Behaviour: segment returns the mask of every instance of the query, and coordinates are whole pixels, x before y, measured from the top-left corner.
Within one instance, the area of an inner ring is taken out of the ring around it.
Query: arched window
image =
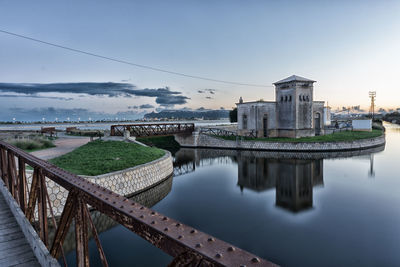
[[[311,101],[310,100],[308,94],[306,98],[307,102]]]
[[[300,94],[299,97],[299,101],[302,101],[302,98]]]
[[[292,96],[290,94],[289,98],[289,102],[293,101],[292,100]]]
[[[302,98],[304,102],[306,99],[304,94]]]
[[[286,94],[285,98],[285,102],[287,102],[288,98]]]
[[[281,96],[280,101],[283,102],[283,96]]]

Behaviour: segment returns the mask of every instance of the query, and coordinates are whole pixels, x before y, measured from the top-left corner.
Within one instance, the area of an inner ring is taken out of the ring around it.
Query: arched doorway
[[[321,117],[320,113],[315,113],[314,118],[315,135],[320,135],[321,133]]]

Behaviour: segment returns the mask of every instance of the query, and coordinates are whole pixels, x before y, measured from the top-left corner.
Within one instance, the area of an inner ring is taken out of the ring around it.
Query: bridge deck
[[[0,192],[0,266],[40,266],[37,260],[20,227],[11,211],[2,194]]]

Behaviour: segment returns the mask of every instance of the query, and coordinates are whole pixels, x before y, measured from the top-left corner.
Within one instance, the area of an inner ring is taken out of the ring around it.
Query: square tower
[[[291,137],[312,136],[315,132],[313,129],[313,84],[315,81],[294,75],[274,83],[276,92],[277,122],[277,127],[279,131],[279,136]]]

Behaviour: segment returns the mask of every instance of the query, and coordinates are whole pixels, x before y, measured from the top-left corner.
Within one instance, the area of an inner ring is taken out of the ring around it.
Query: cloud
[[[200,94],[207,93],[214,95],[217,90],[215,89],[204,89],[196,91]]]
[[[0,83],[0,91],[5,92],[12,92],[24,94],[29,95],[34,95],[40,93],[72,93],[77,94],[100,95],[107,95],[111,97],[125,95],[123,96],[128,96],[133,94],[133,92],[136,87],[134,85],[125,83],[114,83],[110,82],[106,83],[98,83],[82,82],[80,83],[52,83],[48,84],[28,83]]]
[[[0,97],[14,98],[21,97],[39,98],[48,99],[60,100],[65,101],[69,101],[73,100],[73,98],[63,97],[55,97],[49,96],[31,95],[16,95],[4,94],[0,94]]]
[[[0,83],[0,92],[9,92],[18,93],[31,96],[41,93],[65,93],[84,94],[96,96],[107,96],[111,97],[122,96],[129,97],[133,96],[156,97],[155,102],[163,106],[173,106],[187,103],[188,97],[182,95],[182,92],[176,91],[171,91],[169,87],[159,88],[151,88],[139,89],[134,85],[126,83],[114,83],[110,82],[106,83],[87,83],[83,82],[81,83],[62,83],[40,84],[29,84],[25,83],[21,84],[11,83]]]
[[[177,105],[186,104],[187,102],[188,97],[180,95],[167,95],[163,96],[160,96],[156,98],[156,103],[162,105],[160,106],[168,107],[172,107],[175,105]]]
[[[207,99],[214,99],[212,97],[208,96],[204,97]]]
[[[140,105],[139,108],[142,109],[147,109],[154,108],[154,106],[150,104],[142,104],[144,105]]]

